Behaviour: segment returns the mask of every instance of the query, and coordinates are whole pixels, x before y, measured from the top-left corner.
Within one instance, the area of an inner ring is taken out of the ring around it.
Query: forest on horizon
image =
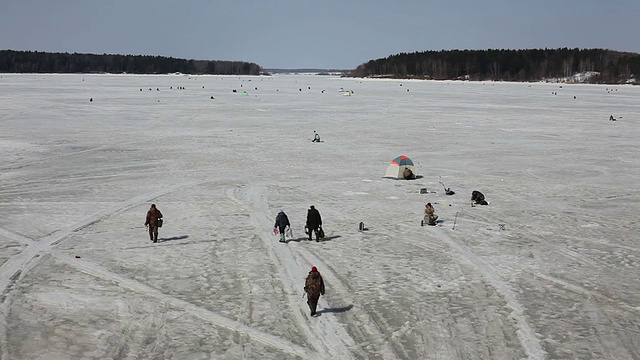
[[[354,77],[377,77],[414,78],[444,80],[507,81],[537,81],[567,79],[576,74],[590,73],[585,82],[614,84],[629,83],[639,83],[635,80],[640,73],[640,54],[601,49],[557,48],[559,49],[536,49],[514,50],[497,49],[479,50],[449,50],[402,53],[369,61],[360,65],[347,76]]]
[[[601,49],[558,48],[554,49],[535,49],[513,50],[508,49],[427,51],[396,54],[363,63],[346,75],[352,77],[378,77],[432,79],[438,80],[505,81],[576,81],[572,77],[577,74],[588,74],[577,81],[591,83],[618,84],[627,83],[640,84],[637,78],[640,73],[640,54]],[[243,61],[191,60],[169,57],[146,55],[92,54],[80,53],[61,53],[30,51],[0,50],[0,73],[111,73],[156,74],[182,73],[187,74],[238,75],[259,75],[265,73],[263,68],[257,64]]]
[[[93,54],[75,53],[59,53],[31,51],[0,50],[0,73],[120,73],[143,74],[162,74],[175,73],[198,74],[233,75],[259,75],[263,69],[255,63],[239,61],[202,60],[191,60],[160,56],[142,55]]]

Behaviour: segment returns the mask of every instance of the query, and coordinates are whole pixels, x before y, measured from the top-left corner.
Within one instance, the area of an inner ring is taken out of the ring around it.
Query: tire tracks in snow
[[[32,239],[22,235],[16,233],[7,229],[0,227],[0,235],[18,242],[25,245],[32,245],[35,243]]]
[[[361,311],[356,308],[353,312],[353,316],[357,319],[363,329],[370,338],[370,342],[363,344],[354,345],[359,348],[371,344],[373,344],[379,347],[380,355],[385,359],[398,359],[399,357],[388,340],[388,336],[383,334],[374,318],[362,307],[365,311]],[[307,263],[318,264],[324,265],[323,278],[329,281],[332,288],[337,290],[341,297],[347,302],[353,304],[357,303],[354,298],[348,295],[353,292],[344,280],[329,264],[301,246],[296,246],[296,250],[301,253],[301,257],[307,261]],[[328,308],[322,298],[323,307]]]
[[[355,352],[361,351],[361,356],[365,358],[370,357],[371,352],[367,355],[363,348],[371,345],[375,347],[375,354],[380,356],[384,359],[392,359],[409,358],[411,357],[402,346],[400,343],[395,344],[391,339],[395,330],[389,328],[385,328],[380,322],[380,318],[371,314],[375,312],[368,306],[362,304],[353,297],[353,289],[339,272],[335,271],[335,266],[328,260],[320,257],[316,254],[309,250],[303,245],[305,241],[297,243],[291,243],[286,246],[294,248],[298,253],[308,264],[319,265],[325,269],[322,273],[324,278],[329,282],[331,287],[340,297],[345,302],[355,306],[349,311],[349,315],[356,319],[357,324],[352,323],[363,338],[370,340],[362,343],[357,343],[353,348]],[[319,304],[326,308],[330,308],[321,296]],[[340,218],[348,218],[350,214],[341,212]],[[363,236],[360,231],[357,236]],[[331,209],[335,212],[337,209]]]
[[[542,347],[533,329],[527,321],[524,308],[518,300],[516,293],[512,290],[509,284],[503,281],[497,273],[468,247],[458,242],[443,231],[433,232],[433,236],[438,238],[451,247],[460,258],[479,270],[492,286],[503,298],[511,311],[510,315],[515,320],[517,329],[516,333],[525,352],[530,359],[545,359],[546,353]],[[411,243],[418,248],[422,246],[418,243]]]
[[[585,296],[592,306],[599,311],[604,318],[611,324],[617,324],[617,322],[611,319],[608,314],[609,310],[605,307],[612,307],[617,311],[622,311],[631,313],[640,314],[640,307],[635,307],[619,300],[615,299],[593,290],[588,289],[578,284],[549,275],[533,269],[528,270],[522,269],[524,273],[536,278],[549,282],[574,293]],[[536,242],[554,250],[554,252],[590,268],[596,268],[603,265],[599,260],[591,258],[572,249],[566,245],[550,242],[546,242],[540,239],[540,235],[526,228],[520,230]],[[474,214],[475,218],[481,219],[471,221],[482,224],[491,222],[487,216],[478,214]],[[615,353],[615,349],[608,344],[608,341],[601,340],[602,347],[611,354]],[[605,243],[593,241],[599,245],[606,245],[617,248],[627,248],[627,246],[617,244]],[[593,242],[582,238],[576,238],[576,240],[586,242]],[[636,251],[638,249],[629,249]],[[518,335],[522,338],[521,334]]]
[[[207,182],[207,180],[199,180],[179,184],[171,186],[159,191],[134,197],[121,203],[115,207],[106,209],[96,213],[70,226],[58,230],[32,243],[19,254],[6,261],[0,268],[0,296],[4,297],[11,283],[10,279],[27,264],[37,257],[49,251],[56,245],[68,238],[74,233],[81,229],[98,222],[103,219],[159,197],[180,189],[197,185]]]
[[[354,359],[353,355],[349,349],[356,344],[343,327],[334,318],[330,319],[317,318],[311,319],[307,318],[303,312],[298,295],[303,286],[304,275],[309,267],[308,263],[302,264],[299,258],[286,246],[276,246],[280,243],[274,243],[266,230],[271,228],[272,222],[267,203],[265,187],[261,186],[252,186],[247,189],[248,203],[241,201],[235,193],[236,189],[232,188],[227,191],[228,197],[242,208],[246,210],[250,217],[251,221],[258,231],[260,239],[268,250],[270,256],[277,269],[288,296],[289,306],[292,310],[298,325],[309,342],[317,352],[324,354],[331,358],[342,359]],[[311,326],[311,321],[317,326]]]
[[[6,230],[0,229],[4,235],[30,245],[20,253],[5,262],[0,268],[0,319],[5,323],[6,314],[4,301],[10,290],[11,285],[31,269],[35,267],[44,254],[50,253],[58,259],[88,274],[101,278],[113,281],[125,287],[172,305],[216,325],[245,334],[256,340],[305,359],[320,359],[319,355],[305,348],[274,336],[254,329],[216,314],[185,301],[163,293],[139,282],[125,278],[113,272],[102,268],[95,264],[77,259],[70,260],[63,257],[53,248],[61,242],[72,237],[76,231],[98,222],[103,219],[159,197],[183,188],[195,186],[209,182],[209,180],[199,180],[179,184],[156,192],[135,197],[122,203],[115,207],[101,211],[74,224],[35,241]],[[6,348],[6,327],[1,327],[0,332],[0,344],[2,348]]]
[[[281,338],[252,328],[238,322],[219,315],[213,312],[168,294],[162,292],[138,281],[126,278],[89,261],[78,259],[68,259],[54,250],[53,256],[80,271],[95,277],[115,282],[119,286],[156,299],[162,303],[167,304],[191,314],[207,322],[248,336],[255,340],[267,345],[283,350],[290,354],[301,357],[305,359],[320,359],[319,354]]]
[[[33,159],[21,161],[3,165],[0,166],[0,179],[2,179],[17,175],[11,172],[6,172],[9,170],[15,170],[43,163],[47,163],[55,160],[62,159],[88,153],[90,153],[107,149],[134,144],[138,145],[145,142],[157,142],[168,136],[162,136],[147,140],[130,140],[114,143],[109,143],[104,145],[73,151],[62,153],[38,159]],[[39,180],[33,181],[37,183],[42,182]],[[114,176],[123,176],[121,175],[111,175]],[[123,150],[114,150],[118,152]]]
[[[617,332],[638,334],[637,332],[621,323],[610,316],[612,310],[617,314],[621,311],[640,313],[640,307],[635,307],[622,303],[604,295],[589,290],[581,286],[550,276],[538,273],[532,273],[531,276],[540,278],[573,292],[587,297],[588,303],[584,306],[589,306],[592,311],[597,309],[596,316],[607,321],[601,321],[594,325],[595,335],[599,341],[602,352],[606,354],[606,358],[614,359],[619,358],[629,358],[633,357],[633,346],[626,347],[621,335],[614,340],[609,338],[611,329],[616,329]],[[622,353],[620,348],[628,352]]]
[[[621,308],[633,312],[640,313],[640,308],[628,304],[614,299],[596,291],[587,289],[580,285],[546,274],[533,270],[522,270],[534,276],[553,283],[575,293],[586,295],[595,301],[597,299],[608,302],[610,304],[616,304]],[[591,258],[565,245],[547,241],[541,240],[541,236],[527,229],[520,229],[520,231],[527,234],[529,238],[534,239],[537,243],[542,244],[546,247],[554,249],[554,253],[562,255],[568,259],[576,262],[591,268],[596,268],[604,265],[601,260]],[[595,243],[602,246],[603,245],[635,251],[639,251],[639,249],[629,247],[624,245],[600,242],[596,241],[593,242],[579,237],[575,237],[576,241]],[[490,222],[485,216],[476,216],[486,222]]]
[[[623,309],[630,312],[635,312],[636,314],[640,314],[640,307],[634,307],[630,305],[602,294],[558,278],[537,272],[531,272],[530,275],[547,281],[555,284],[565,289],[591,298],[595,305],[599,307],[596,300],[604,302],[608,305],[615,305],[619,307],[619,309]]]
[[[70,226],[58,230],[35,241],[28,241],[31,239],[26,238],[5,230],[3,233],[10,236],[12,238],[29,244],[23,251],[4,262],[0,267],[0,324],[6,325],[7,304],[5,300],[11,290],[11,285],[31,269],[36,266],[44,254],[51,252],[56,245],[69,238],[77,231],[100,221],[105,218],[124,211],[128,209],[183,188],[194,186],[209,182],[209,180],[199,180],[180,183],[155,192],[134,197],[121,203],[117,206],[100,211]],[[6,348],[7,341],[6,326],[0,326],[0,348]]]

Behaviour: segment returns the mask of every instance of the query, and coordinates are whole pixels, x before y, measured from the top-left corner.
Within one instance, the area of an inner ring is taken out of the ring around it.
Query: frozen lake
[[[0,355],[5,359],[640,359],[640,222],[640,86],[452,82],[344,79],[332,76],[280,75],[269,77],[0,74]],[[310,318],[303,294],[304,279],[311,266],[317,266],[328,288],[317,317]],[[400,154],[411,157],[421,178],[413,181],[382,179],[388,163]],[[308,242],[302,228],[310,204],[321,212],[327,237],[321,242]],[[155,202],[166,220],[157,244],[151,243],[143,223],[150,204]],[[288,213],[294,236],[284,245],[270,233],[278,210]],[[425,203],[434,204],[441,226],[420,227]],[[491,205],[470,207],[471,191],[482,191]],[[457,193],[447,197],[440,182]],[[311,143],[314,130],[324,142]],[[368,230],[357,231],[361,221]]]

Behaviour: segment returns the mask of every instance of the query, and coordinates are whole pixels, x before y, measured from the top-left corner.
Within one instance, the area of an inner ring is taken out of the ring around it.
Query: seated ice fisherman
[[[409,168],[405,168],[403,172],[403,178],[407,180],[415,178],[413,173]]]
[[[320,138],[319,134],[314,131],[314,140],[313,138],[312,142],[320,142]]]
[[[472,204],[488,205],[487,201],[485,200],[485,196],[479,191],[474,190],[473,192],[472,190],[472,194],[471,198]]]
[[[431,226],[435,226],[436,225],[436,221],[439,217],[435,214],[435,210],[431,203],[429,203],[425,205],[424,216],[425,220],[427,220],[427,224]]]

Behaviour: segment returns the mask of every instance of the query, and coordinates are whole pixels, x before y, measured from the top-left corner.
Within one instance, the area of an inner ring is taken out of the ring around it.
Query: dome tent
[[[414,164],[408,156],[401,155],[391,161],[386,171],[385,178],[402,179],[406,179],[403,175],[405,169],[409,169],[413,175],[409,178],[415,178]]]

